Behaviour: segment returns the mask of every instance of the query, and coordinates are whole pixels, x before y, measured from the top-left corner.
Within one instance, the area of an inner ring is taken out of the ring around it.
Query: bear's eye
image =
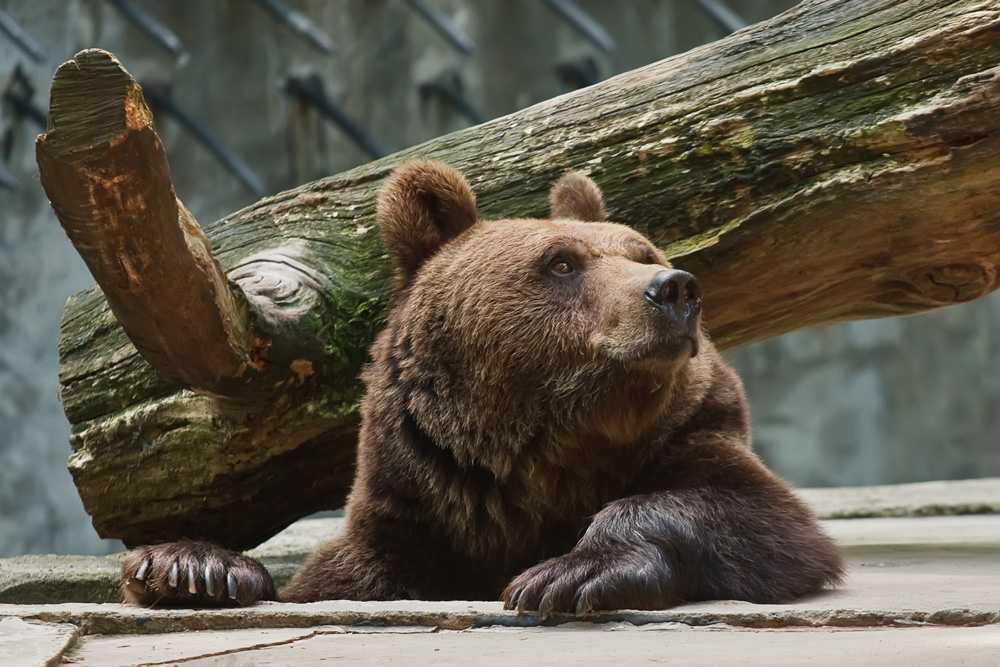
[[[575,269],[566,259],[559,259],[550,264],[550,271],[554,274],[562,276],[568,275],[573,273]]]

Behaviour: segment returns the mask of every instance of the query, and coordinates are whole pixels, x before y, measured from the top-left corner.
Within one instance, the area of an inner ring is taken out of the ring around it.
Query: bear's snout
[[[685,271],[671,269],[658,272],[652,279],[642,295],[651,305],[677,325],[686,333],[693,346],[692,357],[698,353],[698,319],[701,312],[701,302],[702,290],[695,276]]]

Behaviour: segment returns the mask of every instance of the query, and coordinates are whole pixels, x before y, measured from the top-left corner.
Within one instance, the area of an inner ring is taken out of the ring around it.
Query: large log
[[[268,390],[243,391],[224,381],[211,388],[173,371],[184,359],[158,360],[158,371],[135,350],[97,287],[71,298],[63,320],[61,379],[64,405],[73,428],[70,469],[99,534],[132,544],[181,536],[206,537],[240,549],[257,543],[300,515],[340,505],[351,480],[360,366],[385,305],[390,273],[374,227],[374,198],[382,178],[399,163],[418,154],[441,158],[468,174],[485,217],[545,216],[548,186],[567,170],[585,170],[603,187],[612,218],[636,226],[704,283],[706,322],[720,347],[744,344],[803,327],[836,321],[913,313],[975,298],[997,288],[1000,239],[1000,0],[813,0],[724,40],[257,203],[208,227],[205,232],[237,302],[241,292],[257,310],[284,312],[292,325],[250,328],[265,343],[291,352],[261,356],[262,372],[287,378]],[[53,84],[50,131],[38,144],[42,178],[62,219],[59,184],[95,160],[109,165],[131,136],[126,105],[99,86],[68,105],[59,102],[64,90],[86,90],[88,77],[115,71],[119,86],[135,85],[114,60],[83,54],[60,69]],[[64,157],[42,150],[48,144],[63,145],[66,157],[85,146],[89,155],[63,172]],[[106,191],[113,192],[118,174],[97,171]],[[78,113],[80,125],[59,120],[59,113]],[[69,228],[89,218],[78,208]],[[102,208],[93,206],[89,220],[101,219]]]

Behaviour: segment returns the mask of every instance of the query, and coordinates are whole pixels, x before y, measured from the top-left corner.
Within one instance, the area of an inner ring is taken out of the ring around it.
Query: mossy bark
[[[432,155],[464,171],[478,195],[482,217],[546,216],[548,187],[566,170],[586,170],[603,188],[611,216],[647,234],[704,284],[706,320],[719,347],[749,343],[803,327],[836,321],[913,313],[975,298],[998,287],[1000,236],[1000,0],[809,0],[773,20],[751,27],[716,43],[262,201],[205,228],[221,268],[239,288],[296,313],[294,328],[271,328],[273,339],[302,348],[310,370],[266,395],[212,397],[169,381],[136,353],[97,287],[71,298],[65,312],[61,345],[63,401],[73,427],[70,469],[99,534],[131,544],[182,536],[205,537],[235,547],[251,547],[304,513],[340,506],[351,479],[361,365],[386,305],[390,273],[373,221],[375,197],[382,178],[407,158]]]

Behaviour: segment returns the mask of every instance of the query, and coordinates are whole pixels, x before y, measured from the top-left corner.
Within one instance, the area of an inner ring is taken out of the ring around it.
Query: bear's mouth
[[[691,333],[679,336],[672,336],[651,344],[642,358],[658,358],[672,360],[684,357],[693,358],[699,353],[699,340],[696,334]]]
[[[646,362],[663,362],[673,365],[697,356],[700,351],[700,329],[697,318],[684,324],[672,322],[664,318],[657,318],[656,321],[634,322],[626,326],[620,326],[611,336],[598,334],[591,339],[593,353],[618,364],[626,364]]]
[[[700,319],[697,313],[692,315],[686,313],[683,318],[660,317],[655,328],[656,332],[648,348],[647,356],[673,360],[686,357],[691,358],[696,357],[700,350],[699,331]]]
[[[619,363],[627,364],[649,362],[668,363],[672,365],[685,361],[696,356],[700,350],[697,334],[682,334],[684,335],[665,337],[650,341],[645,344],[626,348],[614,346],[604,347],[604,353]]]

